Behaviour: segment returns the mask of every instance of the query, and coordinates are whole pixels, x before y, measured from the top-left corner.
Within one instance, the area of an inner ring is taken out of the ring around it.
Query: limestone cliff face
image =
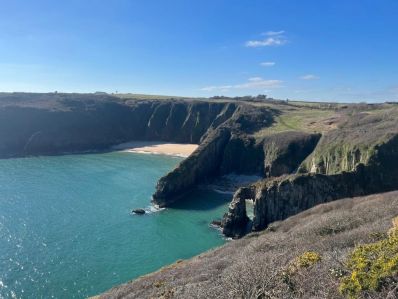
[[[220,174],[227,174],[231,173],[246,174],[250,175],[253,174],[258,175],[262,175],[263,171],[264,152],[263,152],[261,143],[257,143],[255,139],[247,136],[233,135],[225,147],[221,159],[221,163],[219,171]]]
[[[272,121],[272,113],[267,109],[262,109],[243,104],[240,104],[231,117],[222,123],[217,127],[211,127],[208,132],[204,135],[204,139],[198,148],[191,156],[186,159],[175,169],[159,180],[153,198],[153,202],[160,206],[169,206],[181,198],[199,183],[205,182],[219,175],[233,172],[237,173],[252,174],[260,174],[263,168],[263,159],[262,146],[256,143],[254,139],[249,137],[248,133],[252,132],[263,126],[269,125]],[[224,110],[231,109],[225,106]]]
[[[324,134],[320,140],[318,145],[312,154],[304,161],[300,167],[300,172],[307,172],[327,174],[335,174],[344,171],[354,171],[357,165],[361,163],[367,165],[375,155],[378,147],[387,141],[398,132],[397,114],[392,111],[388,113],[375,115],[371,114],[369,115],[361,113],[351,116],[336,129]]]
[[[175,169],[160,179],[157,184],[156,191],[153,196],[153,202],[159,206],[162,207],[168,206],[180,199],[195,186],[200,182],[202,182],[217,173],[220,163],[222,159],[223,151],[231,136],[231,132],[224,127],[209,134],[193,154],[179,164],[176,169]]]
[[[274,177],[292,173],[297,170],[300,164],[314,149],[321,135],[319,134],[310,134],[302,132],[290,131],[267,136],[262,139],[255,139],[249,135],[241,134],[232,136],[225,148],[220,167],[220,174],[236,173],[241,174],[253,174],[265,177]]]
[[[202,101],[156,100],[147,101],[133,100],[124,101],[107,95],[61,94],[29,94],[28,100],[18,100],[27,95],[15,94],[0,102],[0,158],[36,155],[58,154],[68,152],[80,152],[106,149],[113,145],[133,140],[147,140],[166,141],[184,143],[199,143],[209,128],[215,128],[225,120],[230,118],[238,106],[233,103],[214,103]]]
[[[231,117],[216,129],[212,129],[206,134],[206,138],[196,152],[184,161],[174,170],[159,181],[153,199],[154,203],[161,206],[167,206],[178,200],[195,186],[217,176],[231,173],[262,176],[263,177],[293,173],[303,160],[312,152],[320,138],[320,134],[311,134],[299,132],[285,132],[259,139],[252,137],[251,133],[259,128],[269,126],[273,120],[273,114],[271,110],[241,104]]]
[[[232,115],[236,108],[236,105],[229,103],[226,104],[222,103],[196,102],[181,102],[167,102],[153,103],[149,120],[147,122],[147,127],[145,135],[145,140],[155,140],[172,141],[182,143],[194,143],[198,144],[203,136],[209,128],[215,128],[222,123],[219,119],[229,119]]]
[[[317,174],[297,174],[290,177],[275,179],[257,187],[254,198],[254,209],[253,230],[259,230],[263,229],[270,223],[277,220],[281,220],[310,208],[318,204],[342,198],[359,196],[388,191],[398,189],[398,135],[387,143],[380,146],[377,153],[372,157],[372,161],[368,165],[358,164],[354,171],[340,173],[331,175]]]
[[[320,134],[310,134],[302,132],[292,131],[284,132],[265,137],[263,141],[264,163],[264,173],[265,177],[275,177],[295,172],[300,164],[308,155],[312,153],[318,142],[321,136]]]
[[[362,116],[358,119],[353,119],[353,123],[347,123],[340,133],[340,128],[325,134],[314,151],[303,163],[299,173],[277,177],[267,179],[243,190],[238,190],[234,197],[233,201],[237,203],[247,200],[254,200],[254,215],[252,230],[261,230],[274,221],[281,220],[310,208],[318,204],[346,197],[352,197],[394,190],[398,189],[398,119],[391,115],[378,120],[371,116]],[[223,222],[229,225],[224,231],[227,236],[236,237],[238,232],[242,231],[242,227],[233,227],[239,223],[233,220],[245,218],[241,209],[230,209],[229,213],[225,215]],[[308,167],[308,163],[313,163],[317,156],[322,163],[315,164],[316,172],[300,173]],[[375,127],[375,131],[366,131],[371,125]],[[344,131],[349,127],[354,130],[350,132]],[[365,133],[369,135],[360,135]]]
[[[366,187],[366,180],[358,179],[361,175],[357,172],[351,172],[327,176],[319,174],[311,174],[297,175],[278,181],[272,181],[267,186],[259,187],[256,191],[254,202],[254,208],[253,229],[255,231],[264,229],[269,223],[289,217],[314,206],[318,204],[334,200],[345,197],[349,197],[363,195],[368,193]]]

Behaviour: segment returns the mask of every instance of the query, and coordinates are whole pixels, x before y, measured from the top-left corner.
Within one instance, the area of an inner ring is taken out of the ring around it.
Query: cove
[[[139,216],[131,214],[131,208],[150,208],[150,199],[158,179],[177,165],[182,158],[159,155],[151,155],[120,152],[109,153],[9,159],[0,160],[0,298],[83,298],[100,293],[114,286],[158,269],[177,260],[191,257],[225,242],[219,232],[209,227],[210,220],[221,217],[226,210],[230,196],[204,190],[193,192],[186,201],[172,208]]]

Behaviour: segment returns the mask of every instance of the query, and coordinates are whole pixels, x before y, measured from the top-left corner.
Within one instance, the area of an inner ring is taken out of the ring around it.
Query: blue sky
[[[339,0],[331,1],[261,0],[208,0],[194,1],[182,0],[154,1],[150,0],[78,1],[34,1],[0,0],[0,91],[23,91],[46,92],[52,91],[79,92],[107,91],[194,96],[266,94],[278,98],[331,101],[371,101],[398,100],[398,0]]]

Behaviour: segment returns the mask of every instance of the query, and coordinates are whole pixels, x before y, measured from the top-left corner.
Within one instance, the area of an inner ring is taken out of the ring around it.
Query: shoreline
[[[170,143],[158,141],[132,141],[130,142],[122,143],[111,147],[111,150],[118,151],[135,153],[165,155],[181,157],[185,158],[192,154],[196,150],[198,146],[197,144],[186,144]]]

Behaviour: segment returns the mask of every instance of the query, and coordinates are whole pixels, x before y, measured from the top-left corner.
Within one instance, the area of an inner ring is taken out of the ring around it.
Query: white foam
[[[167,208],[160,208],[159,206],[155,205],[151,205],[146,208],[145,209],[146,213],[150,214],[152,213],[156,213],[164,210]]]
[[[223,190],[222,190],[215,188],[211,189],[217,193],[222,194],[233,195],[234,193],[233,191]]]
[[[216,179],[212,184],[203,186],[203,188],[212,190],[218,193],[222,194],[233,195],[236,190],[240,187],[247,186],[261,179],[261,176],[253,175],[240,175],[232,173],[230,174],[224,175]]]

